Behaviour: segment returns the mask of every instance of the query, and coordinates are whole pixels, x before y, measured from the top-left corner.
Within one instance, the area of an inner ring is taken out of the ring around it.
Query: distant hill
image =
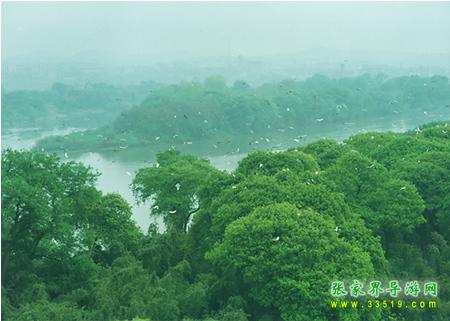
[[[276,82],[286,79],[305,79],[318,73],[330,77],[353,77],[366,73],[383,73],[391,77],[413,74],[424,76],[436,74],[450,76],[450,53],[413,54],[407,52],[321,48],[313,48],[296,52],[268,55],[250,55],[234,51],[222,56],[195,55],[186,51],[163,55],[146,52],[131,52],[92,50],[84,50],[72,55],[59,55],[43,52],[2,57],[2,87],[8,90],[44,90],[56,82],[60,82],[71,85],[82,86],[87,83],[106,83],[117,86],[135,85],[144,82],[153,82],[169,84],[185,81],[202,80],[214,75],[222,75],[229,85],[240,79],[256,86],[271,82]]]

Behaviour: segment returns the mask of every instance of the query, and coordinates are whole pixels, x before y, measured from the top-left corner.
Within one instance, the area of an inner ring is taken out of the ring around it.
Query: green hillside
[[[374,76],[365,75],[354,78],[332,79],[322,76],[315,76],[304,81],[289,80],[253,88],[243,82],[237,82],[228,87],[221,77],[208,78],[204,83],[189,82],[166,86],[150,94],[143,103],[129,110],[124,111],[110,124],[99,129],[75,133],[62,137],[50,137],[40,141],[36,147],[52,151],[65,150],[80,151],[119,150],[136,147],[145,147],[155,151],[175,148],[197,154],[234,152],[285,147],[296,145],[307,137],[317,135],[324,136],[330,133],[354,132],[378,124],[385,124],[406,119],[418,124],[428,120],[444,120],[450,118],[450,84],[446,77],[436,76],[429,78],[410,76],[388,79],[382,75]]]
[[[26,128],[37,128],[49,130],[55,128],[65,128],[69,127],[80,128],[94,128],[105,125],[115,119],[120,112],[140,103],[152,90],[159,86],[152,83],[143,83],[139,85],[115,86],[104,84],[90,84],[76,87],[56,82],[50,89],[40,91],[34,90],[2,91],[2,131],[6,133],[9,129]]]

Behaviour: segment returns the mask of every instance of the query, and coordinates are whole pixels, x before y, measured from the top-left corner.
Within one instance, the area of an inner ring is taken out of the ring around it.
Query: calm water
[[[96,186],[105,193],[110,193],[114,192],[119,194],[131,204],[133,208],[133,217],[143,231],[147,231],[148,227],[151,222],[157,223],[162,228],[162,220],[149,217],[150,201],[140,205],[136,204],[135,199],[130,188],[130,185],[135,174],[138,169],[143,167],[152,166],[155,156],[144,151],[138,153],[134,152],[132,157],[128,157],[125,153],[117,154],[111,153],[107,154],[103,154],[91,152],[79,155],[73,154],[69,151],[67,160],[79,161],[101,173]],[[27,150],[33,147],[37,140],[48,136],[57,135],[64,135],[81,129],[70,128],[62,130],[43,131],[36,128],[28,128],[24,129],[9,130],[9,133],[2,136],[2,149],[11,148],[21,150]],[[220,169],[227,170],[231,170],[235,168],[238,162],[245,154],[219,156],[210,158],[211,164]]]
[[[97,182],[97,187],[105,193],[113,192],[118,193],[132,205],[134,218],[143,231],[147,231],[148,227],[151,222],[155,222],[162,227],[162,222],[149,217],[149,209],[151,205],[149,202],[140,205],[136,204],[135,199],[131,192],[130,185],[135,174],[138,169],[144,167],[151,166],[155,159],[155,154],[144,149],[139,150],[119,152],[101,153],[92,152],[81,154],[72,154],[69,150],[67,160],[79,161],[102,173]],[[394,122],[376,122],[363,128],[355,124],[349,123],[344,128],[340,128],[336,131],[313,135],[308,136],[303,142],[304,143],[327,136],[335,139],[339,141],[353,134],[369,131],[380,131],[388,130],[402,132],[432,119],[423,120],[402,120]],[[52,135],[64,135],[81,129],[69,128],[62,130],[43,131],[35,128],[23,129],[11,130],[6,134],[2,135],[2,148],[27,149],[31,149],[38,139]],[[230,155],[216,156],[209,157],[210,163],[219,169],[230,171],[236,167],[239,160],[247,154],[228,154]],[[288,141],[279,148],[282,149],[297,145],[294,141]]]

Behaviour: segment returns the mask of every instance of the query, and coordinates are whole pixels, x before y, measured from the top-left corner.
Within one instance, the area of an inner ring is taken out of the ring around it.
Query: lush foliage
[[[241,152],[264,149],[278,149],[296,145],[307,136],[323,136],[332,133],[341,133],[378,124],[390,128],[391,122],[406,120],[416,124],[418,119],[448,119],[450,115],[450,86],[447,77],[437,76],[426,78],[410,76],[389,79],[382,75],[374,76],[365,75],[353,78],[333,79],[322,76],[315,76],[303,81],[288,80],[253,88],[241,80],[228,87],[222,77],[211,77],[202,82],[188,82],[166,86],[154,91],[138,106],[122,112],[112,123],[102,128],[81,133],[73,133],[67,136],[46,138],[36,147],[54,151],[63,150],[81,150],[122,149],[146,146],[155,152],[175,147],[180,150],[196,154]]]
[[[18,91],[2,91],[2,131],[8,131],[8,129],[29,127],[40,128],[66,127],[91,128],[105,125],[116,117],[122,111],[140,103],[157,85],[149,83],[133,86],[114,86],[103,84],[89,84],[83,87],[75,87],[56,82],[49,90],[39,91],[22,90]]]
[[[447,122],[428,125],[407,133],[369,133],[352,136],[342,143],[323,139],[307,145],[276,153],[262,151],[249,154],[232,173],[218,171],[205,160],[171,150],[159,154],[155,166],[140,169],[133,180],[132,187],[139,201],[151,200],[150,215],[163,217],[166,229],[151,226],[145,234],[134,225],[129,206],[120,196],[113,194],[104,195],[94,188],[96,174],[90,169],[73,162],[61,163],[56,156],[7,150],[2,153],[2,314],[3,320],[97,320],[210,321],[397,320],[447,320],[450,313],[450,127]],[[435,310],[404,310],[330,309],[330,281],[340,279],[433,279],[439,281],[439,308]],[[207,86],[225,87],[219,82]],[[242,84],[239,90],[249,90]]]

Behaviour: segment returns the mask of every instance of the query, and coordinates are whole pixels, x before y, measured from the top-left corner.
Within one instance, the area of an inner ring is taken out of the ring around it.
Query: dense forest
[[[190,320],[219,321],[400,320],[447,321],[450,313],[450,129],[448,121],[428,124],[406,133],[372,132],[352,136],[340,143],[326,138],[280,152],[256,151],[243,158],[233,172],[218,171],[207,160],[172,150],[159,153],[155,165],[138,170],[131,187],[138,201],[152,200],[149,215],[163,217],[165,229],[152,225],[144,234],[132,220],[130,205],[117,194],[104,194],[95,188],[97,173],[80,163],[60,161],[59,156],[37,152],[5,150],[2,154],[2,319],[19,321],[140,320],[165,321]],[[364,76],[360,78],[333,80],[317,76],[303,82],[288,81],[253,89],[241,82],[229,88],[219,79],[211,79],[203,84],[189,83],[166,87],[153,94],[141,105],[125,112],[111,125],[85,135],[91,138],[103,133],[113,143],[127,138],[127,145],[142,143],[145,137],[160,137],[161,141],[172,144],[172,134],[179,134],[182,141],[200,139],[215,131],[221,139],[236,139],[236,132],[253,131],[255,136],[267,137],[268,123],[273,130],[298,128],[331,122],[361,121],[396,112],[413,116],[443,109],[450,96],[448,79],[441,77],[424,78],[406,77],[388,80]],[[364,279],[435,280],[439,285],[439,308],[426,310],[396,309],[362,309],[334,310],[330,308],[330,282],[336,279]],[[103,141],[79,141],[79,136],[73,135],[63,139],[79,147],[109,145]],[[48,140],[46,144],[58,144],[59,140]]]
[[[36,150],[59,151],[79,151],[120,150],[134,147],[141,148],[145,147],[155,151],[173,148],[193,154],[246,152],[263,149],[280,149],[295,145],[309,136],[323,137],[330,133],[355,132],[359,129],[376,124],[386,124],[405,119],[420,123],[438,119],[445,120],[450,117],[450,86],[448,78],[443,76],[424,77],[410,76],[391,78],[381,74],[373,76],[367,74],[358,77],[335,79],[317,75],[302,81],[290,80],[253,87],[242,81],[235,82],[232,86],[228,86],[222,77],[211,77],[202,82],[185,82],[174,85],[167,85],[155,90],[140,104],[120,114],[109,124],[101,128],[62,136],[45,138],[37,144]]]
[[[154,83],[141,83],[140,85],[114,86],[106,84],[88,84],[76,87],[56,82],[50,89],[40,91],[34,90],[2,91],[2,131],[6,132],[10,129],[27,127],[32,128],[65,128],[69,127],[94,128],[105,125],[117,117],[120,112],[140,103],[152,90],[159,87]]]

